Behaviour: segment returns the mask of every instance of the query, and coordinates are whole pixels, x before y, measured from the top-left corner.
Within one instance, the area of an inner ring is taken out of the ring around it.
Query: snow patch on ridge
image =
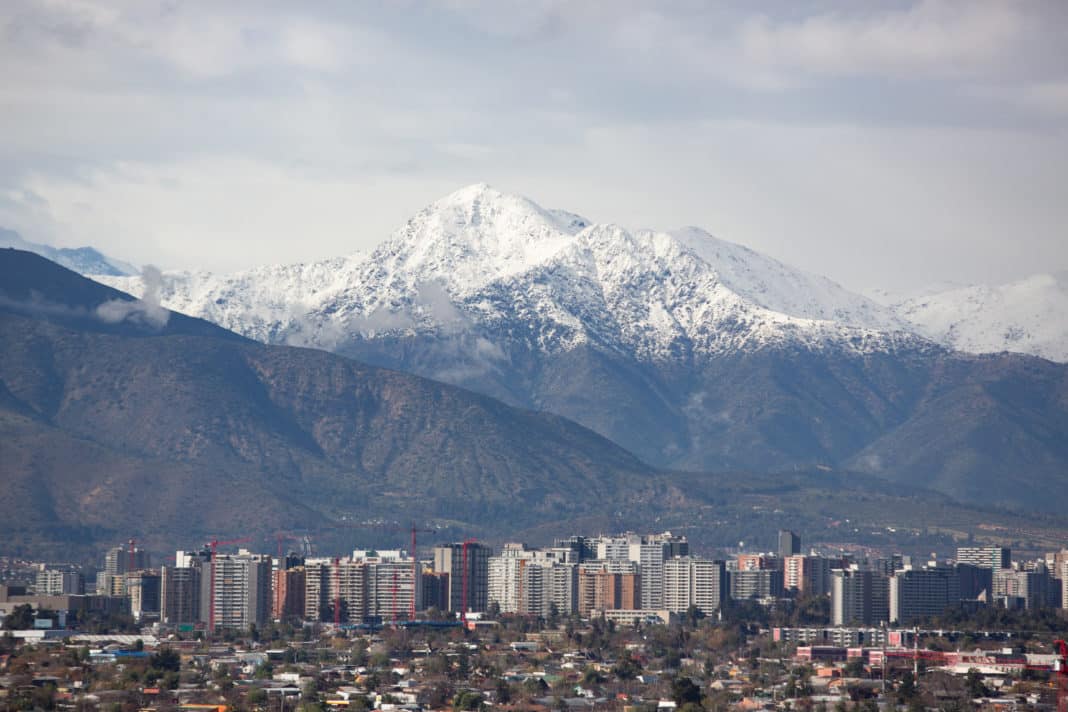
[[[269,266],[228,275],[167,273],[160,296],[167,308],[207,319],[257,340],[338,349],[346,342],[421,333],[460,338],[466,349],[477,347],[493,358],[504,358],[510,341],[536,351],[553,352],[587,344],[646,360],[690,359],[767,346],[832,347],[866,352],[924,345],[893,312],[824,278],[808,274],[692,227],[670,232],[629,231],[620,226],[592,224],[574,213],[544,209],[522,196],[504,194],[482,183],[460,190],[424,208],[369,255],[355,255],[309,264]],[[137,295],[135,281],[111,277],[99,280]]]

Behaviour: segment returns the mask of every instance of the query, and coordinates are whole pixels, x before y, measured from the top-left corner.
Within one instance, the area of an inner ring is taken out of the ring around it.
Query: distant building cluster
[[[928,617],[940,615],[952,606],[994,604],[1007,608],[1035,609],[1053,607],[1068,607],[1068,588],[1063,584],[1068,577],[1068,550],[1049,554],[1043,559],[1021,563],[1012,563],[1011,550],[1001,547],[959,547],[954,561],[930,561],[918,564],[907,557],[897,556],[836,568],[831,571],[832,623],[836,625],[875,625],[883,623],[906,626]]]
[[[856,627],[888,625],[908,626],[957,606],[999,605],[1010,608],[1068,607],[1068,549],[1028,563],[1013,563],[1010,550],[998,547],[960,547],[953,561],[917,563],[905,556],[863,560],[803,553],[797,533],[780,531],[777,552],[741,553],[728,560],[693,556],[686,537],[666,533],[567,537],[541,549],[509,542],[498,551],[472,540],[434,546],[431,558],[420,560],[405,550],[358,550],[345,557],[316,557],[305,554],[218,553],[209,548],[175,552],[174,561],[153,569],[147,552],[132,543],[107,550],[93,590],[88,592],[81,574],[73,569],[39,567],[33,592],[12,586],[0,587],[0,615],[23,602],[64,615],[93,610],[131,613],[137,620],[158,622],[182,630],[244,630],[274,621],[301,620],[352,626],[407,621],[432,611],[465,619],[486,613],[544,617],[576,615],[622,622],[667,620],[684,613],[713,616],[733,600],[771,604],[785,597],[830,597],[831,625]]]

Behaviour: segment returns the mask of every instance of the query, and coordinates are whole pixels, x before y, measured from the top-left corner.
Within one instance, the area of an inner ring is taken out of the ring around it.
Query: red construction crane
[[[283,550],[283,542],[288,540],[291,541],[303,541],[302,536],[286,531],[280,531],[275,533],[275,537],[277,542],[277,547],[279,568],[282,568]]]
[[[469,577],[468,556],[468,548],[470,544],[477,543],[477,539],[469,538],[462,541],[462,603],[461,620],[466,630],[467,624],[468,598],[468,581]]]
[[[1054,661],[1052,669],[1052,677],[1057,689],[1057,696],[1058,712],[1068,712],[1068,645],[1065,640],[1059,639],[1054,641],[1053,646],[1058,658]]]
[[[246,536],[242,538],[224,541],[214,539],[206,544],[211,549],[210,570],[209,612],[208,635],[213,635],[215,631],[215,562],[217,547],[221,545],[230,545],[249,542],[252,540]]]

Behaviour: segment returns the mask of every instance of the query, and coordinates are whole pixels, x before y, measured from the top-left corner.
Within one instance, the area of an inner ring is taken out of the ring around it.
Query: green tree
[[[642,673],[642,668],[632,657],[626,656],[619,660],[612,668],[612,673],[619,679],[623,681],[632,680]]]
[[[672,684],[672,697],[677,706],[681,707],[688,703],[694,703],[700,706],[703,696],[701,690],[689,677],[683,677],[675,680]]]
[[[29,604],[20,604],[14,608],[10,614],[4,619],[3,630],[25,630],[33,628],[35,616],[33,607]]]
[[[453,698],[453,710],[479,710],[483,703],[483,698],[479,693],[472,691],[461,691]]]
[[[986,697],[990,695],[988,688],[984,684],[982,675],[977,669],[973,668],[967,672],[965,680],[968,692],[971,698]]]
[[[180,655],[173,649],[169,647],[164,647],[150,657],[149,662],[150,667],[163,671],[171,671],[176,672],[180,671],[181,665]]]
[[[906,702],[910,701],[916,696],[917,692],[915,681],[912,671],[906,671],[899,685],[898,694],[901,701]]]

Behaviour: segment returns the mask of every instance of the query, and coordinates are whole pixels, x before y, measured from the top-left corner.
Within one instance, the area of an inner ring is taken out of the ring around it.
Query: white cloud
[[[744,58],[753,65],[788,73],[800,72],[839,76],[864,75],[957,77],[989,72],[1025,41],[1029,22],[1020,5],[1001,2],[937,2],[927,0],[903,10],[861,15],[839,12],[810,16],[794,21],[777,21],[762,15],[743,22],[739,32],[740,45]]]
[[[69,245],[91,243],[129,260],[181,267],[228,268],[323,257],[372,246],[422,205],[462,185],[484,180],[556,207],[641,227],[697,224],[854,285],[871,277],[870,255],[881,255],[887,284],[913,279],[915,269],[942,269],[941,278],[965,280],[1032,263],[1068,264],[1063,245],[1064,133],[1068,111],[1068,47],[1061,36],[1068,5],[1058,2],[786,3],[763,17],[751,17],[751,5],[525,2],[520,13],[491,0],[426,5],[413,3],[315,5],[262,2],[12,1],[0,5],[0,222],[34,239]],[[1026,246],[1008,260],[991,246],[1008,234]]]

